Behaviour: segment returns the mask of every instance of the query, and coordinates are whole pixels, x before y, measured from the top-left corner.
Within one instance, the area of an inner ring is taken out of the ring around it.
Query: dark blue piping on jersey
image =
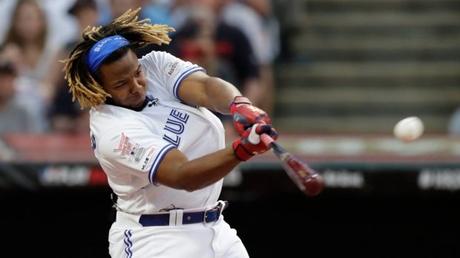
[[[156,174],[158,168],[166,153],[170,151],[171,149],[175,148],[175,146],[171,144],[168,144],[161,149],[159,153],[156,157],[148,174],[150,183],[154,184],[154,178]]]
[[[130,239],[132,235],[131,230],[125,230],[124,235],[124,240],[125,246],[126,246],[124,250],[127,256],[127,258],[131,258],[132,256],[132,252],[131,248],[133,244],[132,243],[131,239]]]
[[[201,67],[197,66],[194,66],[183,72],[179,77],[175,83],[173,88],[173,92],[174,96],[182,102],[185,103],[179,96],[178,94],[179,86],[182,80],[183,80],[189,75],[194,72],[199,71],[204,71],[206,70]]]

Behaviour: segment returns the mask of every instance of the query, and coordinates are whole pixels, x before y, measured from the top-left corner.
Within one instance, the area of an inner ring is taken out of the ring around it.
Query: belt
[[[184,224],[203,223],[207,223],[217,221],[228,204],[228,202],[224,201],[219,201],[215,207],[203,211],[191,212],[183,212],[183,210],[179,209],[170,210],[168,213],[150,214],[145,214],[141,215],[139,219],[139,223],[143,226],[163,226]]]

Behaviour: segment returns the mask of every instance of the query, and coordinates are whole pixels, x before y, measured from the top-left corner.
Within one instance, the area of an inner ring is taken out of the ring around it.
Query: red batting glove
[[[240,160],[245,161],[249,159],[255,155],[263,153],[270,149],[270,146],[265,145],[260,139],[260,135],[264,133],[270,135],[275,140],[278,136],[277,131],[269,125],[263,124],[255,124],[246,130],[241,137],[241,138],[236,140],[232,143],[232,147],[234,151],[235,156]]]
[[[238,133],[242,136],[248,128],[257,123],[271,124],[271,120],[266,112],[252,105],[251,101],[247,98],[242,96],[236,96],[230,106],[230,111],[233,117],[233,123],[234,127]]]

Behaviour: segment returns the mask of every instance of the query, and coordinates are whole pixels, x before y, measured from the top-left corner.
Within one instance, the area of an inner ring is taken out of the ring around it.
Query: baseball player
[[[133,11],[129,10],[110,24],[103,27],[87,28],[83,34],[83,41],[76,46],[65,62],[66,78],[73,96],[83,108],[90,108],[90,126],[92,145],[96,157],[107,175],[110,186],[118,198],[116,203],[117,215],[109,233],[109,252],[112,257],[153,257],[170,258],[197,257],[201,258],[227,257],[232,258],[249,257],[246,249],[234,230],[224,220],[222,214],[227,202],[219,200],[223,178],[235,165],[269,149],[260,140],[260,134],[266,133],[275,138],[276,133],[267,114],[250,103],[233,85],[218,78],[208,76],[201,67],[179,59],[165,52],[152,52],[139,59],[135,54],[136,48],[148,44],[167,44],[170,40],[168,34],[173,28],[137,20],[140,9]],[[210,110],[233,114],[235,127],[241,136],[226,148],[222,123]]]

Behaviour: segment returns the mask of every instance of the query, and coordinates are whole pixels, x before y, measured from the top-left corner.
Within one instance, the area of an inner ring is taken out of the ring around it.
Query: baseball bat
[[[313,169],[296,157],[290,153],[272,138],[266,134],[261,134],[260,137],[263,143],[267,146],[271,146],[274,153],[278,158],[281,162],[282,166],[287,174],[302,192],[309,196],[316,196],[323,190],[324,186],[324,180],[318,172]]]

